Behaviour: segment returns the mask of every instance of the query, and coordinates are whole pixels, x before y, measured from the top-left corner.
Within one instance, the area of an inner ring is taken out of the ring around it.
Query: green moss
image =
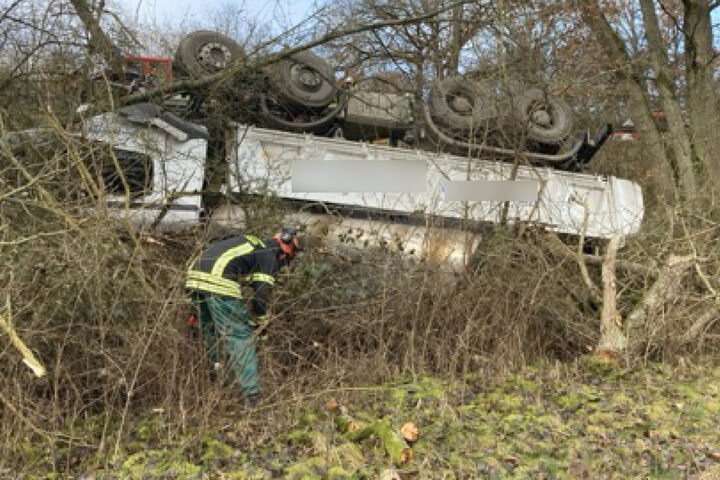
[[[409,397],[409,393],[407,389],[401,388],[394,388],[390,390],[390,398],[393,404],[397,408],[402,407],[406,401]]]
[[[524,398],[521,396],[500,391],[491,393],[489,398],[492,408],[501,412],[513,412],[521,407],[524,402]]]
[[[296,445],[312,445],[313,437],[308,429],[303,428],[301,429],[296,429],[287,434],[287,439],[291,444]]]
[[[362,468],[365,464],[365,459],[360,446],[354,443],[347,442],[332,448],[331,453],[331,458],[338,464],[357,470]]]
[[[145,452],[140,452],[129,456],[122,464],[120,473],[122,478],[141,478],[145,477],[156,478],[174,478],[191,479],[200,478],[201,472],[201,468],[185,460],[180,452],[169,450],[150,450]]]
[[[555,398],[555,402],[562,408],[566,409],[571,408],[579,408],[581,405],[581,395],[577,392],[569,392]]]
[[[409,478],[425,479],[446,478],[679,478],[708,468],[716,461],[708,443],[720,429],[720,370],[655,367],[632,371],[614,366],[580,364],[576,366],[532,368],[505,378],[468,379],[465,387],[431,377],[348,393],[342,401],[352,417],[366,424],[383,418],[394,430],[410,420],[420,428],[420,440],[413,445],[414,459],[406,466]],[[165,435],[167,426],[156,421],[162,417],[136,419],[122,451],[130,453],[119,466],[96,478],[198,478],[200,468],[207,477],[255,480],[283,477],[296,480],[376,478],[388,466],[388,455],[377,437],[355,442],[333,430],[326,408],[305,405],[295,425],[268,441],[242,453],[215,436],[205,436],[189,427],[184,437]],[[53,471],[46,442],[41,439],[18,440],[12,450],[33,464],[33,477],[48,478],[48,470]],[[66,458],[78,457],[76,450],[59,446],[54,449],[56,471]],[[77,469],[89,470],[92,462],[77,462]],[[168,444],[161,450],[158,446],[158,437]],[[99,466],[106,463],[89,455]]]
[[[236,460],[240,457],[240,453],[230,446],[225,443],[211,437],[204,437],[202,440],[202,453],[200,457],[200,460],[203,465],[210,466],[224,463],[230,460]]]
[[[421,377],[418,382],[408,386],[407,390],[413,397],[423,399],[435,399],[443,397],[447,389],[447,385],[443,384],[441,380],[430,377]]]
[[[325,478],[328,480],[352,480],[356,478],[353,473],[341,467],[337,466],[333,466],[327,470]]]
[[[325,460],[318,457],[313,457],[297,463],[289,467],[287,470],[284,478],[287,480],[324,480],[326,469]]]
[[[321,421],[321,417],[317,413],[310,411],[305,410],[301,413],[298,418],[298,426],[302,427],[313,426],[317,425]]]
[[[685,409],[685,413],[692,418],[696,420],[705,420],[708,416],[708,412],[704,405],[700,403],[695,403],[690,405]]]

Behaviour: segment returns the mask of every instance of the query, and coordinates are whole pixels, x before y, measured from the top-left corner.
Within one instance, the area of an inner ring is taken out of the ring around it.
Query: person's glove
[[[194,312],[191,312],[188,317],[187,322],[188,334],[191,339],[198,339],[200,336],[200,329],[199,320]]]

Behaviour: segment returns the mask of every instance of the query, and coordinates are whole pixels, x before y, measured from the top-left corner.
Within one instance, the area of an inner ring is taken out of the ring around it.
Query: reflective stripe
[[[206,272],[195,270],[189,270],[187,274],[188,279],[198,280],[199,281],[216,284],[216,285],[228,288],[238,288],[239,284],[236,282],[226,278],[213,275]]]
[[[275,282],[275,278],[271,275],[263,273],[253,273],[253,274],[246,276],[247,281],[252,282],[260,282],[267,283],[273,286]]]
[[[266,247],[264,242],[262,241],[257,237],[253,235],[245,235],[245,237],[251,244],[255,246],[259,246],[264,248]]]
[[[190,280],[192,279],[186,281],[185,288],[193,290],[198,290],[215,294],[237,298],[241,298],[239,287],[235,288],[230,288],[207,282],[196,280]]]
[[[187,273],[186,288],[199,290],[237,298],[241,298],[241,293],[240,286],[237,282],[210,274],[206,272],[191,269]]]
[[[227,250],[217,257],[212,266],[210,272],[201,271],[190,268],[187,273],[186,288],[199,290],[237,298],[241,298],[241,292],[239,283],[222,276],[229,262],[236,258],[252,252],[257,245],[265,248],[265,243],[253,235],[246,235],[247,242],[241,244]],[[264,274],[255,274],[247,276],[253,280],[273,284],[275,279],[272,276]]]
[[[228,263],[235,258],[244,255],[253,251],[253,246],[249,243],[244,243],[228,250],[222,253],[215,261],[211,269],[210,273],[216,276],[222,277],[222,275]]]

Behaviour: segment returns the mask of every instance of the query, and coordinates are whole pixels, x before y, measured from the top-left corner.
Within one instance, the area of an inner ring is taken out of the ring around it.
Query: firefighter
[[[255,330],[264,329],[267,319],[268,301],[280,267],[288,265],[299,249],[296,229],[287,226],[270,239],[262,240],[252,235],[234,235],[214,241],[195,261],[188,271],[185,286],[190,294],[195,315],[198,320],[201,333],[207,346],[212,378],[217,376],[217,372],[225,362],[220,362],[221,355],[225,357],[229,368],[228,374],[232,373],[248,406],[254,404],[260,392],[258,373],[258,363],[253,336]],[[254,292],[249,312],[241,293],[241,286],[247,282]]]

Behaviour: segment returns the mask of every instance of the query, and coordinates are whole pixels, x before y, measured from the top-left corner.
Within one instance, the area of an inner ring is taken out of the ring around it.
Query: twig
[[[686,225],[684,221],[681,221],[682,226],[687,240],[692,250],[694,261],[694,267],[698,275],[708,291],[717,299],[719,295],[712,285],[702,269],[698,260],[698,256],[696,247],[694,242],[693,242]]]
[[[15,246],[23,244],[42,237],[48,237],[52,236],[65,234],[69,232],[69,228],[64,230],[49,232],[42,232],[23,238],[17,240],[9,241],[0,241],[0,246]]]
[[[702,313],[684,334],[680,337],[679,342],[682,344],[688,344],[696,341],[702,332],[706,331],[710,326],[720,318],[720,314],[717,308],[717,302],[709,308],[709,309]]]
[[[35,425],[28,419],[3,395],[1,390],[0,392],[0,400],[7,408],[11,412],[19,419],[24,423],[34,432],[40,435],[49,441],[52,441],[51,435],[47,432],[41,429]]]
[[[125,426],[133,393],[138,381],[141,368],[150,346],[153,342],[158,331],[161,322],[156,320],[151,330],[147,336],[147,340],[144,345],[139,359],[136,364],[130,384],[129,384],[125,403],[121,417],[120,424],[118,428],[117,437],[114,450],[114,457],[117,458],[119,454],[123,431]],[[163,303],[163,308],[158,313],[156,318],[161,319],[171,300],[169,299]]]
[[[600,293],[599,289],[592,280],[589,274],[585,260],[583,257],[583,251],[585,240],[585,234],[587,230],[589,219],[589,208],[587,199],[582,199],[574,198],[572,199],[584,207],[583,225],[578,240],[576,259],[583,279],[591,293],[595,298],[599,297]],[[615,261],[613,257],[613,270]]]
[[[669,295],[677,286],[684,275],[694,262],[694,255],[689,255],[679,256],[671,254],[667,260],[665,267],[660,273],[657,279],[635,307],[628,317],[627,329],[637,331],[643,328],[647,322],[648,316],[663,304],[667,299]]]
[[[23,357],[23,361],[33,372],[37,378],[43,377],[46,373],[45,367],[40,363],[32,352],[20,338],[12,325],[10,318],[6,318],[0,313],[0,326],[8,335],[14,346],[19,350]],[[10,301],[8,297],[7,302],[9,306]]]
[[[62,208],[58,205],[55,199],[50,192],[46,190],[43,186],[38,184],[36,188],[41,197],[45,203],[45,208],[54,213],[67,222],[70,227],[77,227],[78,225],[76,221],[71,216],[64,212]],[[34,182],[34,178],[30,173],[18,160],[13,154],[8,157],[15,168],[17,168],[28,183]]]
[[[655,267],[634,262],[616,259],[615,263],[617,268],[633,273],[654,277],[658,275],[658,271]],[[559,240],[556,236],[551,236],[552,241],[545,244],[554,253],[567,257],[575,256],[576,254],[567,246]],[[603,256],[587,254],[582,254],[582,259],[586,264],[595,265],[602,265],[603,261]]]

